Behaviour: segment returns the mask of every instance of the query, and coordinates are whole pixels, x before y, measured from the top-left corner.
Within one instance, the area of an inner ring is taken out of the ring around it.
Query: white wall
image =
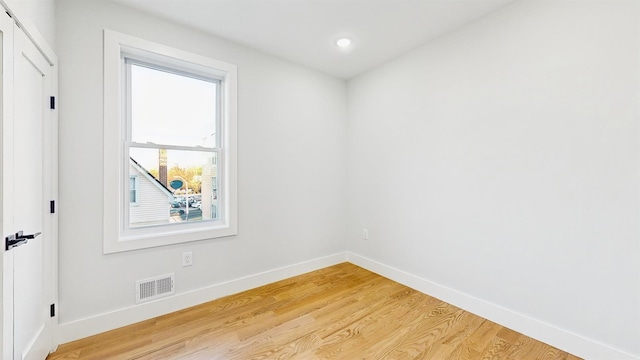
[[[349,82],[348,87],[348,248],[355,254],[464,294],[531,319],[640,357],[639,145],[639,7],[637,1],[521,1]],[[361,240],[363,227],[369,229],[369,241]],[[562,340],[546,339],[561,346]]]
[[[102,1],[57,0],[57,49],[60,63],[60,318],[63,327],[104,319],[109,312],[135,314],[134,280],[176,271],[178,296],[227,281],[340,252],[346,248],[354,254],[403,271],[564,331],[640,357],[640,313],[639,175],[638,3],[634,1],[521,1],[365,75],[345,83],[237,45]],[[102,28],[108,28],[239,65],[239,233],[238,237],[108,255],[102,255]],[[194,267],[180,268],[181,253],[193,250]],[[369,228],[369,241],[361,240],[361,229]],[[561,347],[563,340],[545,339]]]
[[[57,0],[58,54],[60,61],[60,318],[62,328],[109,313],[133,307],[135,298],[134,280],[175,272],[178,295],[243,277],[343,252],[346,229],[346,159],[346,83],[327,76],[210,36],[151,17],[106,1]],[[238,201],[239,208],[238,235],[234,237],[107,255],[102,254],[103,119],[102,114],[102,31],[104,27],[238,65],[239,107]],[[193,251],[193,267],[180,267],[184,251]],[[74,336],[62,334],[64,341]]]
[[[5,0],[8,5],[15,11],[17,12],[21,21],[27,21],[33,24],[43,36],[49,46],[54,50],[56,49],[56,38],[55,29],[56,23],[55,4],[56,0]]]

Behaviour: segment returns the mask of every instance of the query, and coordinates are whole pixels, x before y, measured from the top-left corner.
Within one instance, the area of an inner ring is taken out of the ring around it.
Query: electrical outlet
[[[192,252],[187,252],[183,253],[182,261],[182,265],[183,267],[192,266],[193,262]]]
[[[363,229],[362,232],[362,237],[364,240],[368,240],[369,238],[368,229]]]

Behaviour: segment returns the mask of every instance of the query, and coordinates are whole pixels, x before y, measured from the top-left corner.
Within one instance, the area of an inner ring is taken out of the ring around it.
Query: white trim
[[[172,296],[141,304],[128,307],[82,319],[60,324],[59,337],[60,343],[65,343],[149,319],[210,301],[226,296],[248,290],[295,276],[345,262],[347,257],[347,253],[338,253],[331,255],[273,269],[224,282]]]
[[[57,66],[58,62],[57,56],[33,22],[27,17],[25,12],[21,10],[20,6],[15,5],[16,0],[0,0],[0,3],[11,16],[17,25],[22,29],[29,39],[33,42],[36,47],[43,55],[52,67]]]
[[[53,297],[52,302],[55,308],[55,315],[51,320],[54,351],[56,350],[58,345],[59,319],[59,208],[60,204],[59,197],[59,185],[58,181],[59,177],[59,125],[58,110],[60,102],[58,94],[58,66],[57,57],[55,57],[53,62],[51,74],[52,84],[52,94],[55,98],[55,109],[50,111],[52,111],[50,120],[52,129],[51,138],[52,136],[51,153],[51,168],[52,179],[51,200],[55,201],[54,206],[54,213],[50,214],[51,218],[51,229],[49,238],[51,243],[52,253],[52,276],[55,281],[51,284]]]
[[[2,113],[0,117],[0,155],[0,208],[0,227],[3,234],[9,234],[16,230],[13,227],[13,209],[12,205],[14,201],[13,186],[13,176],[4,176],[13,172],[13,153],[14,149],[13,130],[13,105],[14,101],[13,82],[14,44],[13,40],[14,22],[10,17],[0,18],[0,32],[2,32],[2,63],[0,67],[0,81],[3,90],[1,94],[3,105],[0,109]],[[11,359],[13,355],[13,345],[14,341],[13,330],[14,319],[13,314],[13,275],[14,261],[13,252],[1,252],[0,261],[2,272],[0,277],[2,298],[0,300],[0,319],[2,319],[0,329],[0,359]]]
[[[434,297],[494,322],[580,357],[593,360],[640,360],[633,355],[552,325],[517,312],[486,301],[404,271],[356,254],[347,251],[347,261],[416,290]]]

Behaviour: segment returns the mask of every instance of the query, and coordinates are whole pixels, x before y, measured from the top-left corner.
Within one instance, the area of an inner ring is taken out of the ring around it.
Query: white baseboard
[[[65,323],[60,323],[58,329],[58,343],[62,344],[156,317],[230,295],[319,269],[347,261],[347,253],[339,253],[332,255],[278,268],[187,292],[145,303],[139,304],[125,308]]]
[[[553,346],[589,360],[640,360],[640,358],[522,314],[433,282],[398,269],[350,252],[344,252],[259,273],[149,302],[65,323],[59,324],[57,335],[60,344],[76,340],[200,304],[219,298],[319,269],[347,261],[419,291],[444,301]]]
[[[347,252],[347,261],[409,287],[434,297],[509,328],[580,357],[590,360],[640,360],[640,358],[549,324],[458,291],[359,255]]]

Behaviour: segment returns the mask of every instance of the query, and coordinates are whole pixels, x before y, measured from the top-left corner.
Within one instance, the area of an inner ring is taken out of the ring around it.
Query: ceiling
[[[260,51],[297,63],[343,79],[351,78],[382,64],[438,37],[477,19],[515,0],[112,0],[117,2],[212,34]],[[352,39],[352,45],[344,50],[334,44],[341,36]]]

